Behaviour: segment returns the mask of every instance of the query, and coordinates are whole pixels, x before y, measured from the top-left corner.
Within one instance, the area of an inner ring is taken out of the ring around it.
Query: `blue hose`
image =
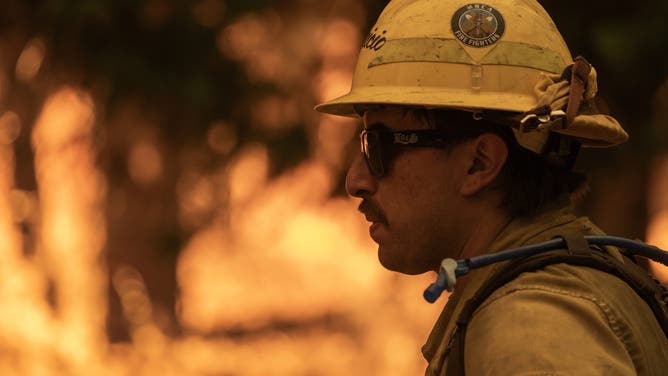
[[[425,290],[423,295],[426,300],[431,303],[435,302],[445,289],[452,290],[457,277],[467,274],[470,270],[479,268],[496,263],[538,254],[549,251],[567,248],[564,238],[557,238],[552,240],[544,242],[520,247],[513,249],[495,253],[478,256],[468,259],[456,260],[456,269],[448,271],[441,267],[437,280],[433,283]],[[628,251],[629,254],[643,256],[661,263],[668,266],[668,253],[660,248],[636,241],[620,237],[606,236],[584,236],[589,245],[606,246],[612,246],[621,248]],[[454,273],[455,279],[450,278],[452,283],[448,283],[448,273]]]
[[[474,257],[468,262],[469,270],[483,267],[488,265],[521,257],[530,256],[544,252],[558,249],[565,248],[566,244],[564,238],[558,238],[545,242],[521,247],[501,252]],[[668,266],[668,252],[647,244],[641,242],[619,237],[607,236],[585,236],[585,240],[591,245],[604,246],[614,246],[628,250],[631,254],[644,256]]]

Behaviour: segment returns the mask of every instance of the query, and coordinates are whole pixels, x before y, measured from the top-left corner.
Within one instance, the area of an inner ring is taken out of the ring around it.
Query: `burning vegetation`
[[[313,104],[347,92],[357,52],[363,43],[369,16],[382,2],[348,0],[317,3],[290,0],[284,7],[243,8],[221,0],[194,1],[183,9],[168,0],[146,0],[131,6],[122,2],[91,2],[91,6],[71,9],[53,0],[41,7],[13,1],[6,16],[16,20],[0,33],[0,198],[0,374],[41,375],[376,375],[422,374],[425,365],[419,350],[443,305],[426,305],[420,295],[433,276],[405,277],[382,270],[356,202],[342,194],[342,177],[350,156],[357,152],[357,122],[313,113]],[[665,246],[665,164],[657,158],[645,193],[633,161],[619,164],[614,191],[593,191],[588,204],[605,229],[625,235],[649,213],[648,241]],[[656,94],[656,119],[665,117],[666,82]],[[639,201],[617,200],[619,193],[631,197],[648,197],[648,213],[634,211]],[[617,213],[628,213],[624,220],[612,221],[610,202],[620,202]]]

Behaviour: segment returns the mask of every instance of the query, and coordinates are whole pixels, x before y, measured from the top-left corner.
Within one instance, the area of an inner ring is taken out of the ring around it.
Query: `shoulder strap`
[[[668,294],[663,286],[645,271],[628,258],[628,262],[623,263],[604,251],[582,246],[587,243],[582,235],[564,236],[569,249],[551,251],[515,260],[491,276],[465,305],[457,320],[456,330],[448,358],[446,375],[464,375],[464,349],[467,326],[478,307],[496,290],[525,272],[535,271],[550,265],[565,263],[571,265],[590,267],[616,276],[628,284],[648,305],[654,314],[664,333],[668,338]]]

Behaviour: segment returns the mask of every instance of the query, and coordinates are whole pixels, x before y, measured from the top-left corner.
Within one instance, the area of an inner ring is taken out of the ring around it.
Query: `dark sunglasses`
[[[395,153],[396,148],[401,147],[434,147],[441,148],[451,145],[453,140],[448,140],[446,132],[430,129],[394,131],[385,129],[371,129],[369,130],[363,130],[360,135],[361,149],[370,173],[374,176],[380,177],[385,175],[392,157]]]

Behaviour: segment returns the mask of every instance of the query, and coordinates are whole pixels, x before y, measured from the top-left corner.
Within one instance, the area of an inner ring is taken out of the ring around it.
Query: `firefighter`
[[[378,258],[385,268],[410,275],[439,270],[444,258],[467,258],[561,237],[567,240],[569,255],[597,252],[631,269],[633,263],[614,247],[589,248],[583,236],[604,234],[589,219],[573,214],[572,198],[584,190],[587,178],[572,170],[580,147],[607,147],[626,142],[628,135],[614,118],[598,113],[593,102],[597,91],[596,70],[583,58],[573,58],[551,18],[535,0],[484,0],[483,4],[455,0],[392,0],[381,14],[361,47],[350,93],[315,107],[320,112],[361,118],[364,126],[360,136],[362,152],[351,164],[346,179],[347,193],[362,200],[359,209],[370,223],[370,236],[378,245]],[[523,273],[501,286],[495,286],[477,307],[465,306],[505,264],[496,264],[473,271],[460,279],[422,350],[428,363],[426,375],[632,375],[665,375],[668,369],[668,341],[652,310],[631,286],[617,276],[591,267],[559,263]],[[465,332],[456,321],[466,321]]]

